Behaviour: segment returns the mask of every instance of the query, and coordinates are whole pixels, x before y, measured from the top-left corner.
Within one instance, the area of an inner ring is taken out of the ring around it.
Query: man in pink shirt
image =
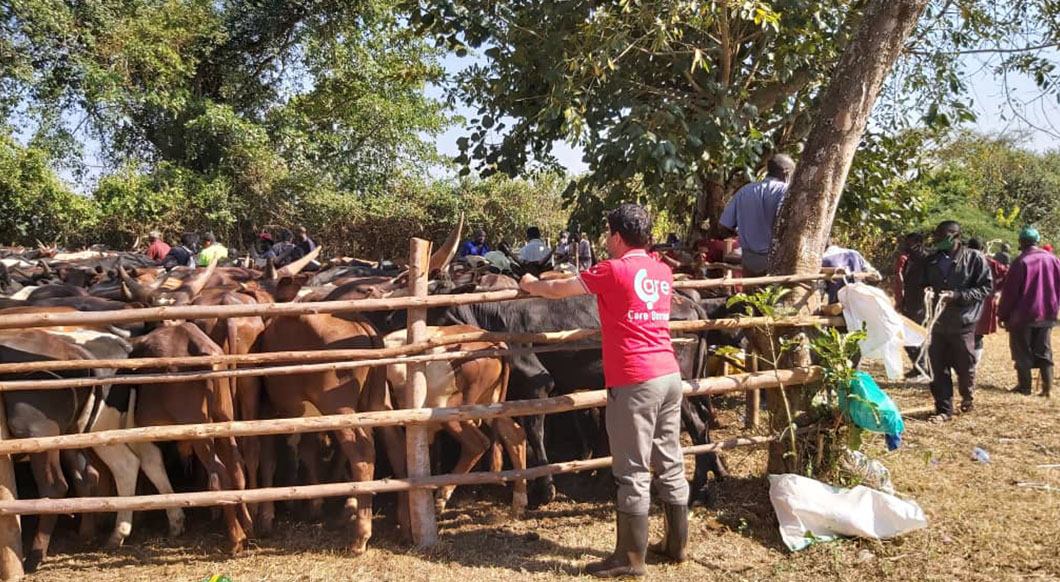
[[[590,293],[596,295],[600,318],[605,382],[607,389],[606,424],[613,460],[612,470],[617,484],[617,547],[610,557],[587,566],[586,572],[598,577],[644,576],[648,542],[651,472],[655,472],[659,494],[665,505],[666,537],[652,549],[679,563],[687,559],[688,491],[679,439],[682,384],[668,329],[672,288],[672,273],[669,267],[645,251],[650,245],[651,222],[646,210],[636,204],[623,204],[607,216],[610,233],[606,245],[612,259],[599,263],[575,278],[542,281],[528,274],[520,281],[523,291],[547,298],[559,298]]]
[[[170,245],[164,242],[160,231],[155,230],[150,232],[148,237],[149,245],[146,251],[147,257],[156,262],[161,263],[171,249]]]

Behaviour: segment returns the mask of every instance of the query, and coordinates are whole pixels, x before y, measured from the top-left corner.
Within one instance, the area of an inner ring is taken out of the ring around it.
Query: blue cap
[[[1026,226],[1020,231],[1019,238],[1020,241],[1026,241],[1036,243],[1040,242],[1040,235],[1039,231],[1035,228],[1030,226]]]

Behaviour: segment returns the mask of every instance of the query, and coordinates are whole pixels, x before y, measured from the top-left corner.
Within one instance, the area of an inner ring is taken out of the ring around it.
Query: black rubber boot
[[[1047,398],[1051,397],[1051,390],[1053,382],[1053,366],[1044,366],[1040,368],[1041,388],[1040,396]]]
[[[635,515],[617,511],[617,526],[616,547],[612,555],[599,562],[586,565],[585,572],[590,575],[600,578],[633,577],[642,577],[646,574],[645,560],[648,542],[648,515]]]
[[[668,557],[672,562],[681,563],[687,561],[688,529],[688,505],[681,505],[663,504],[664,512],[665,533],[663,539],[658,543],[651,545],[649,549],[654,553]]]
[[[1030,369],[1021,369],[1017,368],[1017,376],[1018,380],[1017,385],[1013,392],[1025,395],[1030,395],[1032,392],[1032,374]]]

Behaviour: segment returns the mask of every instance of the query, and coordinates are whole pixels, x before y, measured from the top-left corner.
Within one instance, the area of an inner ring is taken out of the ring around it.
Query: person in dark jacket
[[[1032,392],[1032,368],[1038,368],[1041,374],[1042,396],[1049,398],[1053,381],[1053,365],[1051,347],[1051,333],[1060,311],[1060,259],[1038,247],[1040,237],[1036,228],[1023,228],[1019,238],[1021,253],[1009,270],[1002,293],[998,314],[1002,326],[1009,330],[1011,353],[1017,373],[1018,384],[1014,391],[1029,396]]]
[[[894,290],[896,309],[904,316],[918,324],[923,323],[926,315],[922,288],[920,286],[926,254],[925,245],[925,234],[918,232],[911,232],[904,236],[900,252],[895,264],[895,283]],[[926,383],[928,379],[923,377],[915,365],[920,353],[920,346],[908,346],[905,348],[910,361],[915,364],[906,375],[908,380]]]
[[[961,412],[972,412],[975,377],[975,332],[985,301],[993,291],[991,271],[983,254],[962,245],[960,224],[955,221],[945,221],[938,225],[933,236],[933,252],[924,260],[915,295],[922,296],[926,289],[931,288],[937,300],[943,300],[940,312],[931,331],[929,354],[933,377],[931,389],[935,402],[936,414],[930,418],[935,422],[948,421],[953,415],[953,385],[951,370],[957,374],[958,387],[962,400],[960,407]]]
[[[265,260],[272,259],[275,267],[282,267],[304,256],[303,249],[292,241],[293,236],[291,231],[285,228],[281,228],[277,233],[277,240],[262,256]]]
[[[195,267],[194,257],[198,249],[199,236],[194,233],[184,233],[181,237],[181,245],[172,247],[162,261],[163,267],[168,271],[178,267]]]

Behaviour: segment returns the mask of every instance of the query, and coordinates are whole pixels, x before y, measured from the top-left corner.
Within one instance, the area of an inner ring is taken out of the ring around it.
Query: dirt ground
[[[1001,334],[987,338],[985,361],[980,369],[976,411],[939,427],[917,418],[908,418],[905,444],[899,451],[887,453],[880,438],[871,442],[866,449],[889,467],[899,493],[921,504],[929,518],[929,528],[888,542],[848,540],[818,545],[792,555],[781,544],[763,473],[764,452],[739,449],[726,455],[733,477],[720,484],[715,508],[695,508],[691,523],[691,562],[680,566],[650,564],[651,580],[1060,580],[1060,496],[1056,491],[1026,486],[1027,482],[1060,488],[1060,394],[1050,401],[1007,393],[1015,379],[1007,355],[1007,336]],[[562,493],[558,501],[515,522],[505,518],[506,490],[487,488],[458,494],[452,507],[440,517],[441,542],[427,554],[406,550],[394,537],[385,500],[375,522],[376,533],[366,554],[355,559],[344,553],[346,534],[287,515],[273,538],[254,541],[251,550],[233,559],[221,553],[222,529],[205,512],[192,515],[190,532],[175,541],[164,538],[164,521],[150,515],[139,520],[127,547],[113,553],[89,551],[69,533],[58,533],[53,555],[31,580],[129,581],[134,580],[200,580],[223,573],[234,581],[417,580],[445,581],[575,578],[582,564],[605,555],[613,545],[612,506],[604,500],[577,501]],[[927,385],[886,385],[901,407],[909,409],[931,403]],[[970,452],[979,445],[993,457],[988,465],[973,461]],[[662,531],[662,517],[653,513],[653,535]],[[739,426],[738,406],[727,417],[731,427]]]

